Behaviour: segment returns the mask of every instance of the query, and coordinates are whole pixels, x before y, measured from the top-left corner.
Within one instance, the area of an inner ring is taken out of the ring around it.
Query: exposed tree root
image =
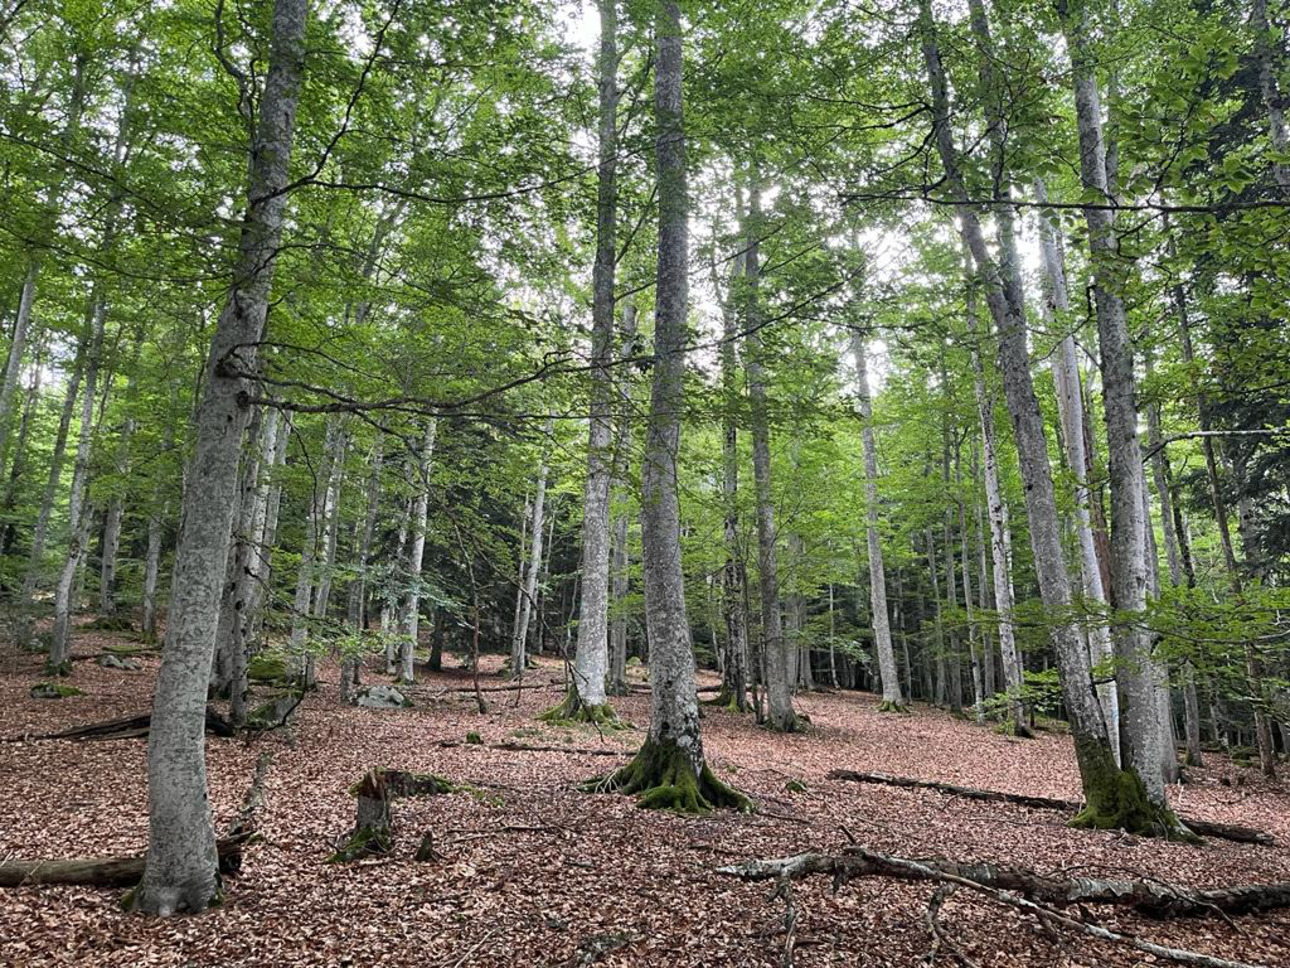
[[[689,814],[706,814],[717,808],[728,808],[750,813],[754,806],[749,798],[716,778],[705,762],[698,775],[685,753],[674,742],[649,739],[640,749],[630,763],[607,775],[587,782],[580,788],[587,792],[612,792],[638,796],[638,806],[645,809],[666,809]]]
[[[773,880],[779,882],[819,874],[833,877],[835,888],[856,876],[883,876],[909,881],[928,881],[968,888],[1008,906],[1030,913],[1050,924],[1059,925],[1102,940],[1125,944],[1145,953],[1179,963],[1214,968],[1251,968],[1246,964],[1183,949],[1168,948],[1133,936],[1120,934],[1061,913],[1051,905],[1066,906],[1084,903],[1105,903],[1127,906],[1158,917],[1245,913],[1290,905],[1290,884],[1246,886],[1220,890],[1198,891],[1178,886],[1141,881],[1064,880],[1049,877],[1021,868],[984,864],[965,864],[943,860],[912,860],[880,854],[859,846],[847,849],[842,855],[803,854],[781,859],[751,861],[717,869],[720,873],[746,880]]]
[[[431,774],[419,774],[377,767],[368,771],[349,791],[357,797],[356,822],[354,827],[342,837],[335,853],[328,859],[328,863],[344,863],[366,855],[390,853],[394,843],[391,804],[398,798],[453,793],[460,788],[447,779]]]
[[[886,785],[908,788],[930,789],[966,799],[995,802],[1005,802],[1017,805],[1077,814],[1084,810],[1084,805],[1076,801],[963,787],[951,784],[890,775],[878,772],[862,772],[846,770],[833,770],[828,775],[829,779]],[[1180,817],[1179,822],[1195,834],[1239,842],[1272,845],[1276,842],[1271,835],[1253,828],[1202,820],[1190,817]],[[1085,821],[1071,825],[1089,828],[1094,825]],[[1102,829],[1115,829],[1113,824]]]
[[[896,702],[884,700],[877,707],[878,712],[885,713],[906,714],[910,711],[908,707]]]

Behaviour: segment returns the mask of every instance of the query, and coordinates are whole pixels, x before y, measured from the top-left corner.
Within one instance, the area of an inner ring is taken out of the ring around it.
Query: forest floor
[[[1182,814],[1261,827],[1278,838],[1274,848],[1213,840],[1201,848],[1067,828],[1055,812],[962,800],[941,793],[829,781],[830,769],[872,770],[1006,791],[1077,798],[1079,787],[1069,737],[1054,732],[1019,741],[926,707],[906,716],[878,713],[869,693],[817,693],[797,698],[814,725],[802,735],[776,735],[759,730],[748,717],[708,708],[703,725],[708,756],[718,775],[754,797],[760,813],[691,818],[637,809],[630,798],[577,792],[576,783],[621,763],[642,738],[650,701],[642,686],[616,708],[639,728],[605,733],[538,724],[534,716],[560,698],[561,664],[548,658],[529,674],[524,692],[487,691],[488,713],[477,714],[470,674],[458,669],[428,676],[410,690],[415,707],[391,711],[346,707],[338,701],[338,668],[323,664],[320,691],[307,697],[296,724],[253,740],[208,738],[211,797],[220,831],[235,816],[261,751],[275,752],[259,826],[265,839],[247,850],[241,877],[228,880],[224,905],[201,916],[157,921],[120,910],[121,891],[54,886],[0,890],[0,965],[243,966],[405,965],[432,968],[469,966],[779,966],[784,945],[782,901],[768,899],[767,884],[745,884],[714,872],[721,865],[860,843],[897,856],[995,860],[1086,876],[1151,877],[1205,887],[1290,880],[1290,794],[1215,754],[1172,794]],[[2,647],[0,655],[0,859],[124,855],[144,850],[147,832],[146,743],[13,740],[148,710],[158,658],[133,674],[79,660],[72,680],[86,695],[54,701],[29,699],[41,659]],[[826,877],[797,882],[797,968],[831,965],[920,965],[931,947],[924,918],[934,886],[871,878],[852,880],[833,895]],[[1157,964],[1126,947],[1042,928],[1033,918],[961,891],[946,900],[939,922],[974,965],[987,966],[1121,966]],[[1096,906],[1087,913],[1109,929],[1270,967],[1290,965],[1290,911],[1232,918],[1159,921]],[[442,774],[475,790],[395,803],[395,853],[346,865],[327,865],[334,843],[354,822],[350,785],[375,765]],[[509,742],[562,747],[558,752],[500,750],[464,742],[472,730],[487,744]],[[442,860],[418,864],[412,856],[424,832],[432,832]],[[74,653],[93,656],[111,636],[81,632]],[[482,685],[497,688],[497,657],[485,657]],[[623,750],[622,757],[578,753],[578,749]],[[944,946],[937,963],[955,964]]]

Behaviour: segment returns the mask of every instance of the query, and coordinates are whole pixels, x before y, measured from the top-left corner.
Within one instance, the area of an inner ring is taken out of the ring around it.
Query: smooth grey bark
[[[328,459],[328,474],[321,518],[323,527],[320,542],[323,562],[318,570],[311,609],[314,619],[325,619],[329,609],[331,588],[339,539],[339,518],[345,467],[345,459],[349,443],[349,437],[346,427],[342,424],[337,429],[333,444],[333,450]]]
[[[595,708],[606,704],[605,687],[608,668],[608,632],[610,541],[610,502],[613,462],[612,454],[614,381],[610,366],[613,355],[617,200],[616,196],[618,67],[616,0],[598,0],[600,43],[598,59],[599,127],[596,250],[593,277],[589,434],[583,510],[581,597],[572,684],[575,704]]]
[[[401,624],[400,660],[399,681],[410,683],[414,681],[415,649],[419,640],[419,618],[421,595],[421,582],[428,517],[430,476],[437,431],[437,419],[429,418],[426,424],[418,456],[416,491],[410,523],[410,539],[408,559],[408,579],[410,587],[405,604]]]
[[[530,545],[526,572],[521,593],[522,598],[519,621],[512,641],[511,676],[522,676],[527,667],[528,632],[535,605],[539,574],[543,566],[543,531],[549,470],[548,457],[544,449],[539,467],[532,508]],[[546,428],[548,439],[553,430],[553,425],[548,421]]]
[[[235,545],[230,632],[230,718],[235,726],[244,725],[246,718],[247,676],[249,652],[256,615],[255,610],[267,573],[268,550],[264,545],[270,493],[270,475],[275,462],[283,420],[277,408],[270,408],[260,416],[261,424],[258,435],[247,433],[251,441],[258,436],[259,450],[254,456],[248,455]]]
[[[741,711],[748,709],[748,637],[744,611],[747,577],[744,554],[739,535],[738,491],[739,466],[737,413],[739,405],[738,370],[738,316],[735,303],[736,286],[744,271],[744,258],[741,252],[732,260],[729,286],[722,307],[722,339],[720,349],[720,371],[722,402],[722,482],[724,563],[721,575],[721,608],[726,634],[722,678],[722,698]]]
[[[999,366],[1014,434],[1025,496],[1030,534],[1041,598],[1052,622],[1050,633],[1058,661],[1063,694],[1075,739],[1076,752],[1086,796],[1101,803],[1105,781],[1115,768],[1105,724],[1079,633],[1067,618],[1072,592],[1064,557],[1042,414],[1034,390],[1027,347],[1024,297],[1015,275],[1002,272],[989,251],[977,211],[966,203],[959,208],[959,229],[983,282],[986,300],[997,331]],[[969,201],[949,120],[949,95],[929,0],[920,0],[918,25],[932,101],[934,143],[943,165],[949,193],[963,203]]]
[[[293,599],[291,627],[289,638],[289,662],[294,675],[302,679],[307,688],[312,684],[314,661],[308,647],[311,620],[314,616],[314,593],[319,584],[320,557],[325,567],[330,513],[328,502],[331,496],[332,481],[343,435],[339,420],[333,419],[326,423],[322,459],[309,489],[304,536]],[[217,669],[221,663],[217,652]]]
[[[857,402],[861,423],[861,435],[865,489],[867,553],[870,583],[871,618],[882,686],[882,702],[884,706],[901,707],[904,701],[892,644],[887,598],[885,570],[880,529],[877,449],[872,425],[873,419],[867,369],[867,349],[863,336],[857,331],[852,332],[850,346],[856,370],[856,386]]]
[[[222,599],[216,641],[217,664],[222,653],[225,667],[217,685],[229,696],[232,721],[237,725],[244,723],[247,664],[245,622],[252,562],[258,551],[255,545],[256,518],[261,513],[259,503],[261,496],[259,482],[267,448],[270,457],[273,449],[272,435],[276,433],[277,410],[265,411],[257,407],[246,434],[246,447],[243,454],[237,507],[228,561],[226,585]]]
[[[94,414],[107,308],[106,296],[98,279],[91,286],[87,324],[89,331],[85,372],[85,391],[82,398],[78,442],[68,501],[68,539],[67,556],[61,570],[55,592],[55,611],[48,663],[51,669],[62,670],[69,657],[69,643],[74,579],[87,551],[92,516],[87,505],[88,478],[90,472],[94,433]]]
[[[776,546],[777,538],[772,492],[767,383],[764,366],[765,352],[760,330],[758,233],[763,230],[760,219],[760,188],[755,171],[749,195],[750,203],[744,259],[744,315],[746,355],[745,363],[749,397],[758,545],[758,569],[763,649],[766,671],[767,722],[771,729],[790,732],[797,727],[782,619]]]
[[[628,691],[626,673],[628,625],[623,603],[629,591],[630,519],[625,507],[618,511],[613,521],[612,590],[614,609],[610,629],[610,651],[608,692],[612,695],[626,695]],[[619,372],[618,392],[621,410],[615,431],[616,442],[613,490],[621,493],[626,490],[629,465],[629,453],[632,441],[631,426],[632,400],[630,379],[624,367]],[[637,311],[635,303],[628,301],[624,307],[622,317],[623,345],[629,348],[633,347],[637,333]]]
[[[1087,623],[1089,660],[1092,665],[1109,662],[1114,655],[1109,625],[1102,617],[1108,605],[1091,517],[1092,496],[1087,474],[1090,463],[1086,447],[1087,418],[1083,398],[1077,350],[1073,334],[1066,333],[1054,351],[1052,368],[1062,441],[1070,470],[1075,482],[1075,502],[1074,525],[1079,548],[1082,589],[1085,600],[1096,614]],[[1040,236],[1044,286],[1043,312],[1046,320],[1054,324],[1067,324],[1071,317],[1061,232],[1051,212],[1040,211]],[[1120,720],[1119,701],[1115,682],[1109,682],[1097,688],[1116,762],[1120,762]],[[1045,185],[1041,181],[1036,183],[1036,197],[1041,204],[1049,201]]]
[[[263,329],[282,230],[296,113],[304,68],[308,0],[274,0],[269,64],[251,151],[246,210],[230,290],[212,339],[196,426],[196,443],[184,495],[167,639],[155,693],[149,738],[149,844],[144,877],[132,900],[137,908],[160,916],[203,910],[218,896],[220,886],[204,754],[205,702],[238,480],[238,457],[248,416],[245,395]]]
[[[1114,211],[1089,206],[1084,209],[1092,265],[1108,455],[1111,515],[1111,591],[1117,610],[1128,618],[1111,623],[1116,655],[1122,760],[1137,773],[1153,803],[1167,805],[1165,777],[1161,766],[1167,741],[1160,715],[1159,689],[1163,674],[1153,654],[1145,619],[1148,581],[1147,558],[1146,481],[1139,438],[1132,340],[1128,330],[1123,301],[1125,266],[1114,230]],[[1072,67],[1080,151],[1081,180],[1086,191],[1113,203],[1114,199],[1108,185],[1099,93],[1093,67],[1088,13],[1082,4],[1073,10],[1068,0],[1059,0],[1065,22]]]
[[[399,649],[397,631],[399,599],[398,594],[398,571],[406,559],[409,537],[409,526],[413,503],[411,498],[404,498],[401,504],[393,561],[394,567],[391,572],[381,612],[380,625],[382,634],[386,636],[385,644],[386,674],[392,676],[397,674],[399,667]]]
[[[169,517],[169,502],[163,496],[165,492],[165,483],[159,479],[153,486],[153,503],[148,515],[142,596],[141,632],[146,641],[155,641],[157,637],[157,595],[165,519]],[[168,422],[163,432],[163,449],[169,451],[173,446],[173,427]]]
[[[117,570],[124,514],[124,501],[119,484],[109,499],[105,514],[101,549],[99,596],[99,612],[105,616],[113,616],[117,613],[116,586]],[[129,472],[129,449],[136,423],[132,412],[124,418],[115,447],[115,471],[119,481],[125,481]],[[141,329],[135,338],[126,393],[127,402],[133,403],[138,393],[138,364],[144,341],[144,333]]]
[[[971,559],[966,502],[962,497],[963,492],[960,453],[956,448],[955,461],[956,488],[961,496],[957,500],[960,537],[960,572],[968,639],[974,699],[973,707],[974,717],[977,723],[983,725],[985,721],[984,701],[986,697],[983,665],[981,655],[983,645],[975,618],[971,565]]]
[[[677,459],[685,397],[689,257],[688,228],[689,207],[682,92],[683,46],[680,12],[676,0],[661,0],[657,7],[655,97],[658,228],[654,356],[650,402],[643,459],[641,527],[646,622],[649,645],[651,688],[650,742],[658,746],[672,747],[698,778],[705,768],[681,555]]]
[[[258,647],[265,619],[267,601],[283,493],[283,487],[277,473],[285,466],[293,430],[292,414],[288,411],[280,414],[272,458],[267,463],[267,475],[261,475],[267,484],[267,493],[264,503],[264,520],[257,530],[256,540],[255,577],[246,609],[248,618],[247,645],[252,650]]]
[[[966,295],[966,307],[973,373],[973,387],[982,437],[984,486],[990,537],[989,543],[990,561],[993,574],[995,608],[999,616],[998,634],[1004,681],[1008,698],[1008,716],[1014,727],[1025,728],[1025,710],[1020,700],[1024,687],[1024,672],[1021,657],[1017,647],[1013,615],[1014,597],[1011,573],[1012,549],[1008,506],[1000,484],[998,448],[994,420],[994,396],[988,386],[980,348],[975,287],[969,278]]]
[[[925,531],[926,555],[934,606],[933,617],[933,626],[935,647],[936,677],[934,704],[939,707],[947,705],[949,689],[946,655],[946,648],[939,582],[939,567],[935,547],[932,528],[928,526]]]

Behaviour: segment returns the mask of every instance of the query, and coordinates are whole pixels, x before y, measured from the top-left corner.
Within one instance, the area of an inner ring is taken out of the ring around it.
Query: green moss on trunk
[[[754,806],[748,797],[716,778],[705,762],[700,773],[696,774],[687,756],[675,743],[668,741],[660,742],[650,739],[644,744],[630,763],[616,771],[583,784],[582,789],[587,792],[611,792],[638,796],[638,806],[644,809],[666,809],[688,814],[706,814],[717,808],[728,808],[750,813]]]
[[[877,708],[880,713],[888,713],[905,714],[909,712],[908,707],[896,702],[883,700]]]
[[[1200,839],[1183,825],[1174,813],[1165,806],[1152,802],[1141,779],[1134,770],[1117,767],[1108,745],[1086,737],[1076,736],[1076,746],[1086,806],[1070,821],[1070,826],[1081,829],[1121,829],[1134,834],[1190,843],[1201,843]]]

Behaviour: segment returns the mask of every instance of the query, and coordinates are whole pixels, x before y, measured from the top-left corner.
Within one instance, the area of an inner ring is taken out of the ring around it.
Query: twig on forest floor
[[[934,965],[938,956],[940,948],[944,946],[955,960],[965,968],[980,968],[948,934],[938,920],[940,912],[945,902],[956,890],[958,886],[951,884],[943,884],[935,890],[929,901],[925,915],[925,923],[932,938],[932,945],[924,959],[928,965]]]
[[[798,912],[790,875],[786,873],[777,880],[775,888],[766,900],[772,901],[778,898],[783,899],[785,904],[785,911],[783,920],[785,936],[783,952],[781,958],[781,968],[793,968]]]
[[[486,943],[501,930],[501,925],[495,925],[480,940],[449,966],[449,968],[458,968],[465,963]]]

